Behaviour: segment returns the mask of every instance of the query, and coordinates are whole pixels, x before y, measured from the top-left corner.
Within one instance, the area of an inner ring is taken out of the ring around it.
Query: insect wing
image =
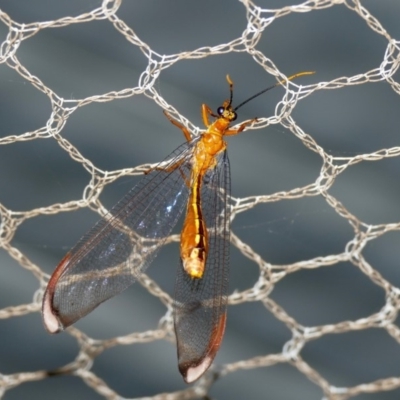
[[[45,327],[50,333],[55,333],[72,324],[90,312],[101,303],[126,289],[134,282],[138,274],[142,273],[156,255],[166,237],[170,234],[186,204],[189,192],[184,177],[190,176],[192,153],[196,140],[179,146],[164,162],[150,172],[117,203],[75,246],[62,260],[51,277],[43,298],[42,314]]]
[[[178,351],[178,367],[185,381],[189,383],[199,378],[210,366],[220,346],[225,329],[227,305],[228,287],[230,232],[230,213],[228,201],[230,193],[230,171],[229,162],[226,151],[219,155],[216,167],[208,172],[203,179],[201,193],[201,206],[208,232],[209,248],[204,275],[199,279],[193,279],[186,273],[181,264],[178,269],[175,292],[174,320]]]

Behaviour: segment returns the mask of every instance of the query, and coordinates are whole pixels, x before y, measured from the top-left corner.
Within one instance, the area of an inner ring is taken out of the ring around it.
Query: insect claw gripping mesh
[[[6,34],[2,36],[0,59],[3,68],[12,69],[34,89],[49,98],[51,110],[44,125],[35,130],[15,134],[7,132],[0,137],[0,146],[12,146],[18,142],[53,141],[91,175],[82,198],[23,211],[16,211],[0,202],[0,248],[38,281],[31,303],[14,305],[0,309],[0,318],[7,321],[32,314],[39,319],[42,294],[49,278],[40,265],[36,265],[13,241],[14,236],[25,222],[40,216],[50,216],[89,207],[104,216],[106,209],[98,199],[104,188],[121,177],[141,174],[149,169],[149,165],[110,171],[101,170],[82,154],[63,134],[64,128],[77,110],[93,103],[105,103],[144,94],[162,109],[173,109],[157,91],[158,79],[162,71],[184,60],[194,60],[225,53],[246,52],[265,70],[266,81],[274,76],[279,80],[303,66],[294,65],[292,71],[282,71],[256,47],[261,37],[268,34],[270,25],[280,18],[290,17],[301,19],[308,13],[317,13],[323,9],[330,11],[340,7],[346,8],[365,23],[365,27],[386,44],[386,50],[375,68],[350,76],[338,77],[329,81],[318,81],[318,72],[306,82],[317,82],[303,87],[299,81],[282,86],[285,92],[273,116],[268,119],[259,118],[251,129],[257,129],[278,123],[292,132],[310,152],[318,155],[322,163],[315,180],[304,186],[269,194],[230,199],[232,222],[239,214],[248,212],[261,204],[273,204],[284,200],[320,197],[326,201],[327,206],[348,222],[354,234],[341,253],[301,260],[287,265],[274,265],[259,255],[252,245],[241,240],[239,232],[232,231],[231,243],[249,262],[257,265],[260,271],[258,280],[244,291],[231,291],[229,299],[229,309],[246,302],[260,302],[271,315],[287,327],[291,335],[279,353],[258,355],[244,360],[235,361],[213,368],[194,385],[185,387],[181,390],[155,395],[147,399],[188,399],[206,396],[217,381],[222,381],[234,373],[239,374],[245,370],[261,368],[266,377],[269,372],[269,366],[289,364],[320,390],[321,399],[344,400],[366,393],[391,392],[400,387],[400,375],[376,378],[351,386],[338,387],[307,361],[302,352],[306,345],[328,335],[362,331],[371,328],[383,330],[400,345],[400,330],[395,322],[400,304],[400,288],[379,273],[377,266],[369,264],[364,255],[366,245],[388,233],[400,230],[400,222],[372,225],[359,220],[356,210],[352,212],[330,192],[340,174],[358,164],[396,158],[400,156],[400,147],[382,148],[377,145],[376,150],[367,153],[341,157],[332,156],[292,118],[292,112],[303,100],[321,91],[344,88],[376,82],[385,82],[400,96],[400,86],[395,76],[399,63],[399,38],[392,37],[378,18],[371,14],[361,1],[323,0],[308,1],[270,10],[263,9],[256,2],[240,1],[248,26],[241,35],[226,43],[173,54],[158,55],[124,20],[118,12],[123,0],[103,1],[99,7],[84,12],[79,15],[65,15],[53,20],[23,23],[15,19],[0,8],[0,21]],[[47,29],[60,29],[99,20],[106,21],[126,40],[146,56],[148,63],[141,73],[138,85],[74,100],[63,98],[26,67],[19,55],[21,45],[29,45],[29,40]],[[321,269],[328,266],[335,266],[342,262],[349,262],[385,292],[385,304],[380,310],[362,318],[317,326],[303,326],[270,296],[276,284],[296,271]],[[74,374],[99,395],[107,399],[120,399],[125,398],[110,387],[106,377],[98,377],[93,369],[96,360],[106,349],[165,340],[174,344],[172,316],[172,298],[149,275],[144,274],[137,279],[141,285],[164,305],[167,311],[153,329],[102,340],[92,338],[75,327],[70,327],[65,335],[70,335],[80,347],[74,360],[56,369],[18,372],[0,375],[0,396],[29,382],[47,380],[53,375]],[[178,235],[171,235],[165,243],[179,241]],[[137,306],[126,318],[132,318],[133,311],[138,313],[135,318],[141,317]],[[240,88],[235,82],[235,96],[239,96]],[[183,124],[186,120],[183,116],[179,116]],[[132,131],[136,123],[132,119]]]

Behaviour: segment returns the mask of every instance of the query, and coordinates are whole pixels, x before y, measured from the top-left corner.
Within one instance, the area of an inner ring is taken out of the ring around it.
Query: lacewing
[[[49,333],[57,333],[86,315],[103,302],[128,288],[149,265],[169,235],[186,206],[186,213],[181,234],[180,249],[181,264],[177,272],[173,313],[178,355],[178,367],[185,381],[190,383],[200,378],[210,366],[220,347],[225,330],[227,307],[230,234],[230,213],[228,201],[230,194],[230,170],[224,137],[238,134],[257,119],[244,122],[237,128],[229,127],[237,116],[236,111],[247,102],[287,80],[282,81],[259,92],[236,107],[232,108],[233,84],[227,75],[231,97],[220,106],[215,115],[207,105],[202,105],[202,119],[207,129],[198,137],[192,139],[189,130],[164,112],[169,121],[183,131],[186,141],[156,167],[147,171],[141,181],[134,187],[69,251],[56,268],[49,281],[43,298],[42,315],[45,327]],[[302,72],[291,76],[288,80],[314,72]],[[216,118],[212,123],[209,117]]]

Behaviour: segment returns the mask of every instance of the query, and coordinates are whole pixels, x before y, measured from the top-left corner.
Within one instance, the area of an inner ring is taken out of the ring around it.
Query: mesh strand
[[[261,302],[277,319],[287,326],[292,335],[278,354],[268,354],[222,365],[218,376],[207,374],[193,386],[177,392],[155,395],[152,399],[188,399],[206,396],[216,380],[222,380],[236,371],[266,367],[282,363],[290,364],[322,390],[324,399],[340,400],[354,397],[361,394],[394,390],[400,386],[400,376],[389,377],[349,387],[336,387],[301,357],[306,344],[330,334],[378,328],[386,331],[396,342],[400,342],[400,331],[395,322],[399,306],[399,288],[382,276],[375,267],[366,261],[363,251],[367,244],[388,232],[400,230],[400,223],[395,221],[384,224],[371,225],[362,221],[333,196],[330,190],[339,175],[359,163],[372,162],[400,156],[400,147],[379,148],[369,153],[346,157],[333,157],[298,125],[291,116],[291,112],[299,102],[318,91],[342,88],[374,82],[384,81],[400,96],[400,84],[393,79],[399,63],[399,42],[392,38],[376,18],[363,7],[360,1],[316,0],[272,10],[265,10],[250,2],[243,1],[248,26],[242,35],[227,43],[174,54],[158,55],[116,14],[122,1],[104,1],[100,7],[79,15],[62,17],[55,20],[22,24],[0,10],[0,19],[8,28],[8,35],[1,45],[1,63],[13,69],[37,90],[49,97],[52,109],[45,125],[37,130],[0,138],[0,145],[7,146],[22,141],[53,140],[91,175],[82,197],[73,201],[17,212],[0,204],[0,246],[39,282],[31,303],[7,307],[0,310],[0,319],[10,319],[40,311],[43,292],[49,277],[43,270],[26,256],[12,241],[18,229],[24,221],[43,215],[50,215],[90,207],[103,216],[106,211],[98,198],[104,188],[122,176],[140,174],[150,166],[144,165],[129,169],[106,171],[100,169],[82,155],[76,147],[63,136],[63,128],[76,110],[94,102],[108,102],[141,94],[145,94],[162,108],[168,108],[167,104],[154,87],[161,72],[182,60],[205,58],[212,55],[234,52],[246,52],[269,73],[281,79],[285,76],[266,55],[256,49],[260,36],[267,34],[269,25],[276,19],[294,14],[300,19],[302,14],[341,4],[349,8],[373,33],[386,41],[386,51],[378,67],[360,74],[300,87],[298,82],[285,86],[285,93],[272,118],[259,118],[254,130],[272,124],[280,124],[291,131],[309,151],[318,154],[323,164],[315,181],[305,186],[272,194],[232,199],[232,219],[260,204],[316,196],[324,198],[327,205],[350,224],[354,234],[341,253],[302,260],[289,265],[273,265],[263,258],[233,230],[231,238],[233,244],[246,258],[259,265],[260,273],[257,283],[245,291],[230,293],[229,302],[231,306],[247,302]],[[77,100],[69,100],[61,97],[26,68],[18,58],[18,51],[22,43],[45,29],[65,27],[94,20],[106,20],[135,47],[139,48],[148,59],[148,64],[141,74],[138,86],[101,94]],[[347,262],[351,263],[374,283],[385,291],[386,304],[379,311],[363,318],[318,326],[303,326],[284,310],[282,306],[270,298],[269,294],[277,283],[296,271],[303,269],[315,269]],[[100,395],[108,399],[124,398],[108,386],[107,382],[92,372],[92,364],[103,351],[110,347],[156,341],[162,339],[172,340],[171,299],[152,279],[143,274],[140,284],[167,306],[167,311],[155,329],[104,340],[95,340],[74,327],[67,331],[78,343],[80,350],[75,360],[58,373],[73,373]],[[0,393],[29,381],[50,379],[45,371],[0,375]],[[171,236],[169,241],[177,241],[177,236]]]

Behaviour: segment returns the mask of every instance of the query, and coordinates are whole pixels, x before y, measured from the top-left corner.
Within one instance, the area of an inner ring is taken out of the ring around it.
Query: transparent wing
[[[197,140],[179,146],[164,162],[146,176],[111,209],[108,215],[100,220],[75,246],[63,259],[57,267],[48,284],[43,300],[42,312],[44,324],[48,331],[54,333],[72,324],[90,312],[101,303],[126,289],[134,282],[137,275],[143,271],[155,257],[165,238],[170,234],[187,202],[189,190],[183,177],[190,176],[192,153]]]
[[[175,298],[174,319],[178,350],[178,361],[179,369],[186,382],[190,383],[199,378],[211,364],[221,344],[225,328],[227,305],[229,262],[230,211],[228,201],[230,190],[230,174],[229,161],[226,151],[218,156],[217,166],[209,171],[204,178],[202,183],[201,198],[202,209],[208,232],[209,248],[204,275],[201,279],[191,279],[181,265],[178,269],[175,292]]]

